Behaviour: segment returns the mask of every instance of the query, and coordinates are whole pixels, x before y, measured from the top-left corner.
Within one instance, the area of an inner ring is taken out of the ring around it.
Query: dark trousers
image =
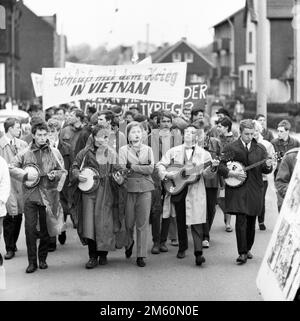
[[[236,215],[236,222],[235,226],[237,243],[238,251],[239,254],[247,254],[248,251],[250,251],[253,245],[255,237],[255,228],[256,216],[249,216],[241,213]]]
[[[88,239],[88,243],[89,257],[91,258],[106,257],[108,253],[108,251],[97,251],[97,246],[95,241],[91,239]]]
[[[15,251],[16,247],[16,245],[19,235],[21,227],[22,219],[22,214],[20,214],[13,216],[7,214],[4,219],[3,221],[4,239],[7,253],[9,251]]]
[[[216,207],[217,199],[218,188],[206,188],[207,211],[207,219],[205,224],[203,224],[204,232],[204,239],[209,241],[210,240],[210,236],[209,233],[214,220],[215,215],[216,211]]]
[[[164,191],[160,188],[156,188],[151,194],[152,194],[152,199],[150,217],[150,222],[151,226],[152,236],[153,243],[159,245],[157,244],[163,243],[167,241],[168,234],[170,222],[170,218],[165,218],[167,219],[162,218],[163,206],[163,202],[162,195],[164,195]]]
[[[186,212],[185,199],[187,192],[187,187],[182,193],[182,197],[177,198],[176,201],[173,201],[175,207],[176,215],[177,227],[179,247],[179,251],[184,251],[188,249],[188,241],[186,221]],[[203,224],[197,224],[195,225],[191,225],[191,230],[193,239],[194,247],[194,255],[202,255],[203,228]]]
[[[38,255],[39,261],[45,261],[47,257],[48,253],[49,236],[47,228],[46,219],[46,207],[39,204],[35,202],[27,201],[24,208],[25,216],[25,230],[26,240],[28,259],[29,263],[37,264],[37,238],[40,238],[40,241],[38,251]],[[38,233],[37,226],[38,221],[40,230]]]
[[[258,222],[260,223],[264,223],[265,215],[265,199],[266,193],[268,186],[268,181],[263,181],[264,186],[263,195],[263,205],[262,210],[259,216],[258,217]]]

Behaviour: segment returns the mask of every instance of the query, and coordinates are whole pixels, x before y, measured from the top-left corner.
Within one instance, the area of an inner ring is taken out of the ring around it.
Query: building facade
[[[38,16],[27,7],[25,5],[21,0],[18,3],[19,10],[23,13],[20,20],[20,35],[19,39],[20,43],[20,98],[23,100],[29,100],[35,97],[31,77],[31,73],[42,74],[42,68],[53,67],[64,67],[66,51],[66,37],[58,34],[56,30],[57,26],[56,15],[43,17],[42,16]]]
[[[0,3],[1,18],[0,29],[0,97],[2,101],[9,97],[17,100],[20,96],[19,83],[20,73],[19,67],[20,59],[19,33],[20,27],[20,16],[21,14],[17,6],[17,0],[1,0]]]

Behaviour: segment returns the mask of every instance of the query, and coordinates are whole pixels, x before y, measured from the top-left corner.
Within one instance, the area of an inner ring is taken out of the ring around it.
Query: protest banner
[[[297,161],[293,173],[278,219],[261,265],[256,281],[257,286],[264,300],[271,301],[293,301],[300,284],[300,153],[298,153]]]
[[[43,108],[46,109],[55,105],[81,99],[104,98],[120,98],[137,99],[164,102],[172,102],[180,105],[184,99],[184,91],[187,63],[165,63],[163,64],[145,64],[110,66],[95,66],[72,68],[42,68],[43,82]]]
[[[143,101],[139,100],[130,100],[120,99],[116,100],[104,99],[84,100],[80,101],[81,108],[85,113],[87,108],[91,106],[95,107],[97,111],[101,111],[110,108],[111,104],[116,103],[122,107],[124,111],[128,110],[131,107],[137,107],[141,113],[149,117],[151,113],[155,111],[166,110],[180,114],[185,106],[190,109],[198,107],[205,109],[205,105],[207,101],[207,92],[208,86],[205,84],[196,84],[194,85],[185,87],[184,96],[184,100],[183,104],[178,104],[170,102]]]
[[[31,77],[33,85],[34,90],[36,97],[38,97],[42,96],[42,85],[43,87],[42,79],[42,75],[34,73],[31,73]]]

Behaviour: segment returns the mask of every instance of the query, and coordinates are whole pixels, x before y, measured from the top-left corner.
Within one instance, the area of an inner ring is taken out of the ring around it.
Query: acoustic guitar
[[[172,195],[176,195],[180,193],[186,186],[194,183],[198,181],[203,170],[211,165],[215,165],[215,161],[208,161],[208,162],[201,164],[197,166],[191,166],[175,164],[168,167],[167,170],[169,172],[177,172],[176,176],[172,179],[166,178],[163,182],[164,187],[167,192]]]

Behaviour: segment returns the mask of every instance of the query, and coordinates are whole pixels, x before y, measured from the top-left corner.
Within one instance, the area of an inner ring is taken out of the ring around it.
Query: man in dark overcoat
[[[226,184],[225,191],[225,204],[226,212],[236,216],[236,222],[235,227],[239,257],[237,259],[237,263],[243,264],[253,257],[250,251],[253,245],[255,236],[255,224],[256,216],[260,214],[263,204],[263,179],[262,174],[269,174],[272,170],[272,159],[268,159],[267,152],[264,146],[260,144],[253,138],[254,130],[254,124],[252,120],[249,119],[240,121],[240,138],[224,147],[223,154],[223,159],[220,164],[219,169],[219,173],[225,178],[232,177],[242,181],[246,178],[242,185],[234,188]],[[257,166],[245,172],[241,171],[229,170],[227,164],[229,154],[232,161],[237,161],[246,167],[254,164],[260,162]]]

